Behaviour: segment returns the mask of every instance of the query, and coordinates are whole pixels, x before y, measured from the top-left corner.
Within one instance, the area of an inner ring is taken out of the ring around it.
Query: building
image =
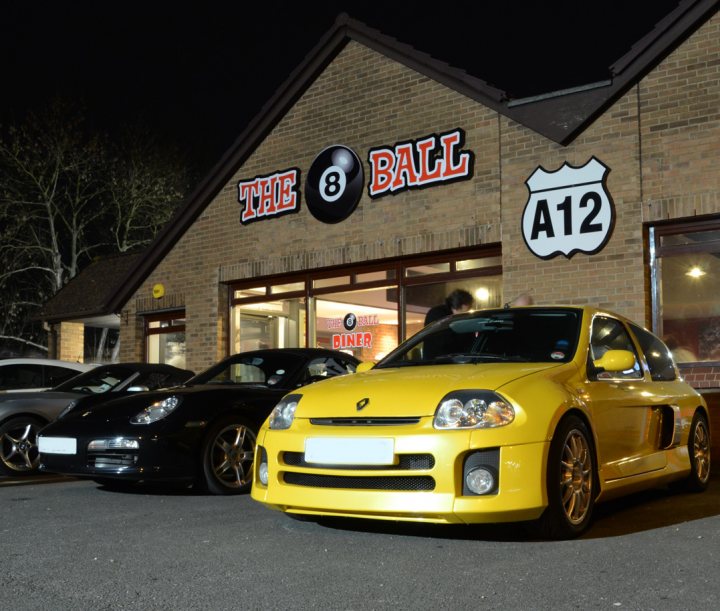
[[[473,292],[478,306],[498,306],[529,290],[536,303],[594,303],[628,316],[665,337],[676,350],[686,378],[700,388],[720,387],[720,68],[720,18],[717,0],[685,0],[613,66],[609,80],[528,99],[512,99],[484,82],[343,15],[222,158],[148,250],[120,278],[116,289],[102,304],[106,314],[119,313],[121,360],[166,361],[201,370],[228,354],[261,346],[325,345],[351,349],[362,359],[376,359],[423,326],[425,312],[457,287]],[[58,342],[60,354],[71,354],[61,340],[74,341],[68,332]],[[57,316],[45,316],[54,327],[69,322]]]

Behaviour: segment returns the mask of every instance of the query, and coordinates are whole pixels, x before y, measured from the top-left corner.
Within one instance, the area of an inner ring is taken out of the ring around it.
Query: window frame
[[[305,298],[307,308],[312,307],[315,297],[343,292],[386,287],[398,289],[398,344],[406,339],[405,287],[489,276],[502,276],[502,246],[498,243],[469,248],[453,249],[434,253],[387,259],[375,262],[335,266],[313,270],[226,282],[228,286],[228,309],[230,313],[235,306],[295,298]],[[449,262],[449,271],[406,277],[407,268]],[[498,264],[484,268],[458,269],[458,262],[485,258],[499,258]],[[364,274],[393,270],[394,278],[369,281],[357,280]],[[304,290],[281,293],[271,291],[273,286],[304,282]],[[347,277],[350,281],[331,286],[315,287],[313,282],[334,277]],[[247,297],[234,297],[235,291],[264,287],[264,294]],[[306,315],[305,337],[311,337],[314,325],[313,317]],[[231,353],[231,334],[228,332],[227,353]]]
[[[661,302],[661,280],[659,276],[658,259],[667,256],[707,252],[709,243],[690,245],[676,245],[662,246],[662,238],[674,235],[715,231],[720,232],[720,215],[715,214],[696,217],[691,220],[675,219],[650,223],[646,223],[646,233],[650,287],[651,332],[662,339]],[[698,367],[713,367],[720,366],[720,361],[699,361],[675,362],[678,369],[690,369]]]

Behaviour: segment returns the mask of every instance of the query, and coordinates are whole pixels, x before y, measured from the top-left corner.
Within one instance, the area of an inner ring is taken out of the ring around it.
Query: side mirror
[[[606,371],[623,371],[634,368],[635,363],[635,357],[633,353],[627,350],[608,350],[601,358],[594,361],[593,362],[594,367]]]
[[[359,363],[357,367],[356,368],[356,373],[360,373],[371,370],[375,365],[375,363],[371,361],[366,361]]]
[[[137,385],[135,386],[131,386],[127,388],[128,393],[129,392],[145,392],[151,390],[146,386]]]

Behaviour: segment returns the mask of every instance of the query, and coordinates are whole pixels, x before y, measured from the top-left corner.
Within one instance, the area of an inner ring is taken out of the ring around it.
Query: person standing
[[[461,289],[454,289],[447,297],[444,303],[433,307],[428,310],[425,319],[425,326],[435,321],[457,313],[466,312],[472,308],[474,301],[473,297],[468,291]]]

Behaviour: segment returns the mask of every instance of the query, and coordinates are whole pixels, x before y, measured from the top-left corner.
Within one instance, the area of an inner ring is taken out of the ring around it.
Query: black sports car
[[[147,392],[114,400],[88,397],[77,402],[42,431],[39,440],[41,470],[92,479],[108,487],[118,487],[129,482],[152,481],[174,481],[191,483],[212,494],[231,494],[248,491],[252,481],[252,465],[257,431],[280,399],[288,392],[306,384],[354,371],[359,361],[352,356],[338,351],[310,348],[261,350],[242,353],[230,357],[191,379],[183,387],[157,392]]]
[[[180,385],[193,376],[194,372],[164,364],[134,363],[117,363],[97,366],[71,378],[49,390],[7,393],[0,395],[0,474],[11,475],[27,475],[35,473],[38,467],[37,437],[39,430],[62,413],[69,403],[90,395],[101,395],[101,400],[141,391],[155,390]]]

